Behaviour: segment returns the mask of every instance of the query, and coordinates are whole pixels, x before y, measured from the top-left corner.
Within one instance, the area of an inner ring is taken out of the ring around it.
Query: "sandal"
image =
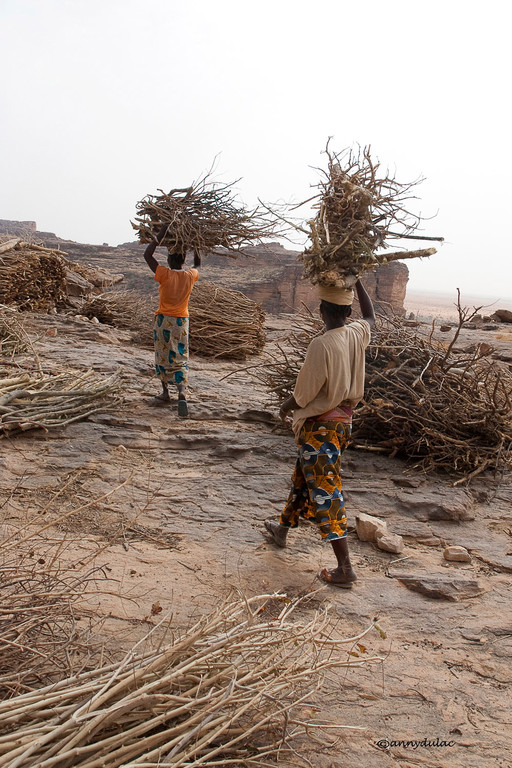
[[[189,414],[187,402],[185,398],[181,398],[178,401],[177,411],[178,409],[178,415],[183,418],[188,416]]]
[[[317,578],[325,583],[335,587],[348,589],[352,588],[354,581],[342,582],[334,580],[331,575],[330,571],[326,567],[318,572]]]

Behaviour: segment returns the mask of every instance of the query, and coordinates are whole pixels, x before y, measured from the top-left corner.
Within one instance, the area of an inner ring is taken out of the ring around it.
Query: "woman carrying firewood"
[[[350,587],[357,577],[351,565],[347,542],[347,520],[341,482],[341,456],[350,439],[352,416],[352,410],[362,398],[364,390],[365,350],[370,340],[370,330],[375,321],[373,303],[359,279],[355,284],[363,319],[345,324],[350,315],[354,291],[341,288],[320,286],[320,313],[325,325],[325,333],[313,339],[308,348],[304,363],[298,375],[293,394],[282,403],[279,414],[284,421],[290,412],[295,411],[292,425],[298,447],[298,457],[292,477],[292,486],[288,500],[279,522],[270,519],[265,521],[265,526],[277,546],[285,548],[289,529],[298,527],[299,515],[310,520],[317,526],[323,540],[331,543],[338,566],[332,570],[322,569],[317,576],[324,582],[339,587]]]
[[[194,251],[194,268],[187,270],[183,269],[186,254],[169,248],[168,267],[159,265],[153,254],[167,233],[168,225],[163,225],[155,238],[145,249],[144,258],[154,274],[155,281],[159,283],[160,303],[155,315],[154,326],[155,368],[162,384],[162,393],[153,398],[152,405],[164,405],[170,402],[168,385],[173,382],[178,388],[178,416],[188,417],[187,388],[189,349],[189,319],[188,302],[194,284],[199,276],[197,269],[200,265],[200,256]]]

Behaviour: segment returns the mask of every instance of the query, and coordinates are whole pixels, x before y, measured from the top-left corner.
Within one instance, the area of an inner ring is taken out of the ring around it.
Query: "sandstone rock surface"
[[[430,576],[424,575],[404,575],[398,578],[398,581],[409,589],[433,599],[453,601],[458,601],[479,596],[483,594],[484,590],[476,579],[466,579],[440,575],[434,575]]]
[[[370,628],[352,660],[358,664],[368,655],[383,657],[382,665],[363,665],[334,672],[299,712],[301,716],[365,730],[343,729],[343,739],[327,745],[306,737],[293,746],[316,768],[402,767],[416,765],[468,768],[511,765],[510,712],[512,705],[512,609],[510,517],[512,494],[511,478],[477,477],[466,491],[452,487],[453,477],[417,474],[398,460],[357,450],[345,451],[343,482],[349,520],[372,511],[407,542],[407,556],[396,558],[364,542],[349,528],[349,548],[358,579],[350,591],[321,585],[315,577],[320,568],[336,565],[330,545],[323,545],[314,526],[302,521],[289,535],[287,548],[279,551],[267,541],[262,522],[271,515],[277,520],[287,496],[297,451],[291,433],[282,431],[262,389],[237,371],[236,364],[191,357],[189,419],[178,420],[174,401],[167,410],[148,406],[159,385],[152,373],[153,352],[132,346],[128,334],[67,316],[38,316],[28,313],[23,317],[45,370],[91,367],[106,374],[121,368],[124,401],[110,411],[56,431],[27,433],[0,443],[0,503],[5,527],[34,518],[50,522],[65,513],[69,516],[48,531],[53,539],[63,540],[62,558],[82,574],[95,564],[109,575],[87,598],[87,615],[104,617],[103,636],[110,649],[126,651],[156,625],[150,609],[157,601],[170,619],[169,631],[177,633],[234,591],[248,594],[284,592],[291,597],[310,595],[296,610],[311,618],[316,608],[332,610],[339,618],[340,636],[354,637]],[[442,752],[424,749],[376,748],[377,742],[390,734],[395,739],[439,736],[455,744]],[[456,567],[440,557],[447,544],[470,548],[473,560]],[[28,353],[3,360],[4,370],[34,368],[34,358]],[[269,335],[276,340],[290,319],[283,315],[268,319]],[[494,335],[491,340],[505,356],[512,345]],[[376,617],[388,638],[384,638],[371,628]],[[460,344],[467,345],[476,331],[461,335]],[[46,336],[49,328],[57,329],[57,336]],[[410,485],[395,482],[410,476]],[[35,554],[44,557],[44,542]],[[150,271],[145,277],[154,289]]]

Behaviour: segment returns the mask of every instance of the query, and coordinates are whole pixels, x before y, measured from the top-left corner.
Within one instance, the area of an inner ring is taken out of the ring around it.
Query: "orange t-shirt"
[[[199,274],[196,269],[184,270],[175,270],[159,265],[156,269],[154,278],[159,284],[160,303],[158,309],[154,314],[161,314],[176,317],[189,317],[188,302],[194,283],[199,279]]]

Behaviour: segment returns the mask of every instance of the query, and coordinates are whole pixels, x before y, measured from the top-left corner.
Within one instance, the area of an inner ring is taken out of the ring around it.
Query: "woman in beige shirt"
[[[283,420],[293,411],[292,425],[298,447],[298,457],[292,477],[292,486],[286,506],[278,523],[272,520],[265,521],[265,527],[279,547],[285,547],[289,529],[297,527],[300,515],[316,524],[323,539],[331,543],[337,560],[337,567],[331,570],[324,568],[318,574],[320,579],[335,586],[350,587],[357,578],[350,562],[347,541],[347,519],[341,484],[341,456],[350,439],[352,411],[364,394],[365,350],[370,340],[370,329],[375,321],[373,305],[362,283],[357,281],[356,288],[363,319],[345,324],[350,315],[353,292],[339,289],[320,290],[320,313],[325,324],[325,332],[310,343],[292,395],[281,405],[280,414]]]

